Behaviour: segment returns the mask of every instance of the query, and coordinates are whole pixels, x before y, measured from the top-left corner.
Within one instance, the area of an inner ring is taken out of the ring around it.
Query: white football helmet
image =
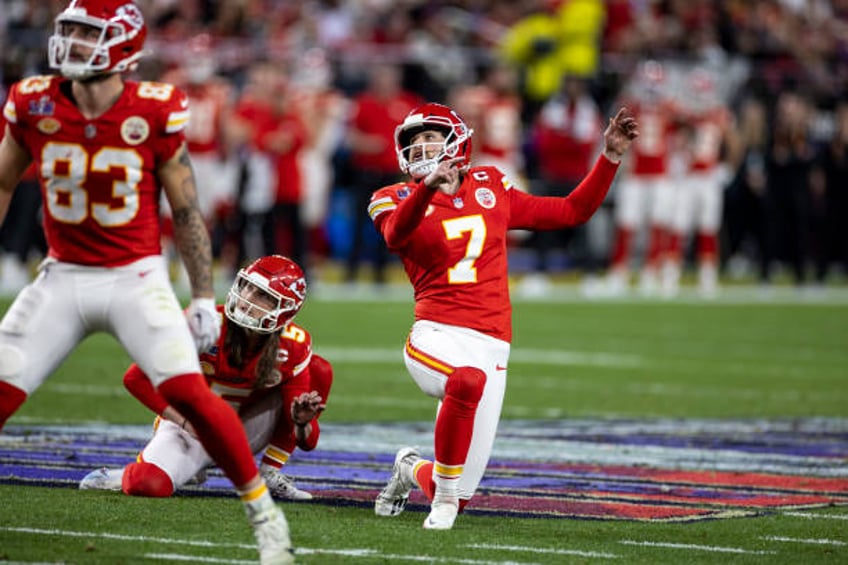
[[[68,78],[79,80],[102,74],[129,71],[136,68],[139,60],[143,55],[143,47],[147,32],[142,12],[136,4],[128,0],[72,0],[66,9],[55,18],[54,33],[49,39],[48,48],[48,59],[50,68],[59,70],[62,75]],[[99,29],[99,38],[93,42],[68,36],[68,25],[74,23]],[[75,45],[92,51],[84,61],[75,51]]]

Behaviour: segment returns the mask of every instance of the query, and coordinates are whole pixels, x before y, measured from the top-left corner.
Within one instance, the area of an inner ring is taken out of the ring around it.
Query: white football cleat
[[[108,469],[103,467],[89,473],[79,482],[79,489],[84,490],[100,490],[121,491],[124,468],[114,469]]]
[[[423,524],[424,529],[447,530],[452,528],[458,513],[458,501],[451,501],[437,502],[433,501],[431,508],[431,512],[425,520]]]
[[[288,524],[284,514],[276,504],[272,504],[262,511],[254,515],[249,515],[249,520],[254,532],[260,557],[260,565],[290,565],[295,563],[294,552],[291,543]]]
[[[291,479],[275,469],[272,471],[263,471],[261,474],[271,494],[275,499],[296,500],[310,500],[313,498],[312,494],[296,487]]]
[[[420,459],[420,453],[415,448],[405,447],[398,451],[395,460],[391,478],[386,486],[379,494],[375,501],[375,513],[380,516],[396,516],[401,514],[405,508],[414,483],[412,472],[414,466]]]

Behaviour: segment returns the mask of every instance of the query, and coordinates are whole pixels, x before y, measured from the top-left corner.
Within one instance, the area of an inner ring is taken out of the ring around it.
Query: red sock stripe
[[[447,376],[453,374],[456,369],[455,367],[445,362],[439,360],[423,352],[412,345],[410,337],[406,342],[406,351],[409,356],[418,362],[430,368]]]

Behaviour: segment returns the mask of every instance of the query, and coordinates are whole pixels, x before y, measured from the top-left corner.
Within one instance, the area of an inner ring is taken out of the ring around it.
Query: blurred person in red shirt
[[[541,196],[566,196],[574,190],[590,170],[598,144],[597,132],[602,128],[602,117],[597,104],[588,92],[587,79],[573,75],[565,75],[561,90],[541,107],[532,128],[530,148],[535,157],[536,175],[531,181],[531,193]],[[525,294],[541,294],[549,286],[550,252],[555,249],[567,250],[578,228],[560,230],[534,232],[529,243],[535,254],[534,271],[522,279],[519,289]]]
[[[674,186],[671,180],[671,157],[676,145],[675,140],[677,113],[670,95],[671,85],[665,65],[655,60],[648,60],[638,66],[630,92],[626,94],[624,103],[639,121],[641,135],[630,154],[615,194],[614,209],[615,234],[609,269],[601,292],[616,295],[624,294],[629,289],[635,239],[647,227],[645,251],[639,267],[639,287],[644,294],[651,294],[659,290],[659,270],[666,248],[674,205]]]
[[[724,162],[733,129],[733,116],[721,99],[717,77],[703,68],[694,68],[685,79],[688,95],[681,103],[681,119],[686,139],[685,154],[685,172],[677,184],[671,229],[661,274],[661,293],[668,298],[677,295],[684,261],[684,248],[690,235],[694,235],[697,267],[697,285],[699,293],[706,298],[714,297],[718,290],[719,235],[722,219],[724,191],[730,176]]]
[[[404,89],[401,66],[387,63],[377,63],[369,71],[367,88],[353,99],[347,139],[350,152],[350,162],[354,170],[353,188],[354,202],[351,240],[351,246],[346,263],[346,282],[353,282],[357,279],[359,264],[366,250],[366,237],[365,228],[369,227],[365,210],[375,186],[383,186],[399,181],[393,131],[409,112],[421,102],[418,96]],[[377,238],[374,262],[374,281],[379,284],[385,282],[388,252],[382,239]]]
[[[248,82],[241,98],[237,103],[229,127],[229,134],[235,144],[243,144],[246,148],[246,184],[240,204],[249,217],[259,220],[261,249],[257,249],[249,230],[240,255],[241,261],[246,256],[265,255],[283,252],[307,270],[307,238],[301,215],[302,185],[299,156],[308,139],[308,131],[300,116],[286,72],[277,63],[259,62],[250,69]],[[250,230],[254,221],[248,220],[246,229]]]

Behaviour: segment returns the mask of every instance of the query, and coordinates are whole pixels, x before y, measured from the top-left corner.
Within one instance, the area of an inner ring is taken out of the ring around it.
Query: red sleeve
[[[379,215],[375,220],[376,227],[382,234],[389,250],[394,250],[402,247],[422,220],[429,204],[437,191],[424,187],[423,180],[411,190],[410,196],[401,201],[393,212]]]
[[[123,377],[124,385],[130,393],[149,409],[158,415],[162,413],[169,404],[155,389],[148,377],[137,365],[132,364]]]
[[[592,169],[576,188],[566,197],[546,197],[534,196],[515,189],[509,190],[510,204],[510,216],[509,229],[525,229],[546,230],[566,228],[582,224],[589,220],[604,200],[620,164],[614,163],[602,154],[596,161]]]
[[[298,448],[304,451],[312,451],[317,445],[320,434],[320,427],[317,418],[313,418],[311,422],[311,433],[303,442],[299,441],[297,443]]]

